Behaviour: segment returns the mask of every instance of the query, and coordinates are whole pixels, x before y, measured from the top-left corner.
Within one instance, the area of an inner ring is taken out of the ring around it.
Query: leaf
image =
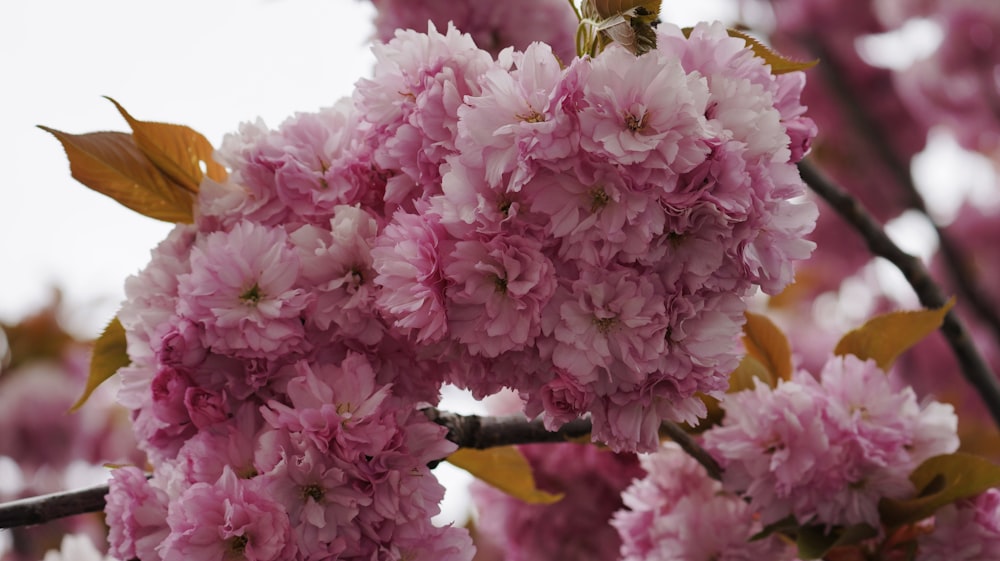
[[[860,523],[850,526],[829,528],[825,525],[808,525],[800,527],[796,534],[796,544],[798,548],[798,557],[802,559],[820,559],[829,551],[835,547],[853,545],[878,535],[878,530],[867,524]]]
[[[790,346],[787,337],[770,319],[762,315],[745,312],[746,321],[744,325],[742,341],[749,355],[756,359],[765,368],[772,374],[771,380],[763,379],[773,388],[778,380],[790,380],[793,372],[793,366]]]
[[[78,410],[87,400],[96,388],[113,375],[121,368],[130,364],[130,360],[127,353],[126,335],[123,326],[116,317],[108,325],[100,336],[95,342],[90,363],[90,369],[84,392],[83,394],[71,408],[71,412]]]
[[[514,445],[480,450],[466,448],[460,449],[445,459],[456,466],[464,469],[481,480],[512,496],[530,504],[550,504],[561,500],[564,495],[549,493],[536,488],[530,465],[521,452]]]
[[[956,304],[953,297],[941,308],[933,310],[899,311],[889,313],[872,318],[861,327],[845,334],[835,347],[834,354],[839,356],[847,354],[852,354],[863,360],[873,359],[883,371],[888,371],[897,357],[925,337],[940,327],[946,314]]]
[[[38,127],[54,135],[62,144],[70,161],[72,176],[88,187],[114,199],[123,205],[148,217],[169,222],[192,222],[194,199],[190,193],[172,180],[150,162],[139,148],[131,135],[119,132],[99,132],[76,135],[42,126]]]
[[[590,4],[597,15],[603,19],[609,19],[615,16],[629,13],[633,13],[640,17],[651,17],[654,19],[658,17],[662,0],[589,0],[588,4]]]
[[[731,28],[727,30],[730,37],[743,39],[756,56],[760,58],[771,67],[771,74],[776,75],[797,71],[804,71],[818,64],[819,60],[817,59],[809,61],[798,61],[787,58],[748,34],[738,30]],[[689,37],[693,29],[689,27],[681,30],[686,37]]]
[[[202,179],[205,174],[202,169],[203,164],[210,178],[217,181],[225,180],[226,173],[225,168],[212,159],[214,149],[209,141],[201,134],[186,126],[174,124],[140,121],[134,118],[114,99],[105,97],[112,102],[131,127],[137,146],[156,167],[176,183],[192,194],[197,194]]]
[[[879,511],[883,522],[889,526],[894,526],[917,522],[931,516],[940,508],[956,501],[973,497],[993,487],[1000,487],[1000,467],[981,457],[966,453],[957,453],[935,456],[925,461],[911,473],[910,480],[919,492],[916,498],[904,500],[898,500],[886,498],[879,502]]]

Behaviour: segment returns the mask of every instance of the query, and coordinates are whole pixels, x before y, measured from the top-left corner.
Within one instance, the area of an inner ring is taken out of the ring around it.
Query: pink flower
[[[378,274],[374,282],[383,288],[376,305],[394,320],[394,326],[405,332],[415,332],[417,343],[439,341],[447,332],[447,326],[444,301],[444,278],[440,268],[439,243],[446,238],[436,215],[421,215],[398,212],[393,216],[393,222],[386,226],[376,240],[372,250],[373,268]]]
[[[170,531],[167,525],[168,498],[165,492],[151,485],[142,471],[134,467],[122,467],[112,472],[105,510],[109,531],[110,553],[121,560],[139,558],[144,560],[157,561],[163,559],[159,547]]]
[[[375,161],[383,170],[391,170],[396,174],[388,180],[385,200],[396,205],[404,204],[407,199],[440,192],[440,166],[448,155],[454,153],[459,109],[465,96],[480,94],[478,79],[494,63],[489,54],[479,49],[468,35],[462,34],[452,24],[443,36],[431,23],[427,33],[398,29],[392,41],[372,47],[377,60],[372,79],[362,79],[357,83],[354,100],[365,119],[374,129]]]
[[[301,284],[317,295],[310,307],[309,318],[320,330],[327,330],[334,323],[344,336],[356,338],[368,345],[377,343],[381,338],[385,328],[374,312],[374,303],[377,293],[371,251],[378,230],[376,218],[361,208],[341,205],[333,208],[333,215],[328,228],[306,225],[291,233],[289,237],[300,253],[302,266]]]
[[[552,357],[553,363],[572,375],[582,383],[593,384],[597,395],[607,395],[640,383],[655,367],[655,362],[664,349],[664,337],[667,327],[661,290],[653,277],[641,275],[628,268],[606,272],[588,268],[572,286],[572,291],[559,307],[559,321],[551,332],[557,342]]]
[[[554,293],[556,283],[554,270],[550,262],[540,251],[540,244],[534,240],[515,236],[498,236],[491,239],[479,241],[458,241],[449,256],[443,272],[449,286],[446,295],[449,330],[454,338],[467,346],[471,353],[494,357],[506,351],[523,349],[532,345],[541,330],[541,311]]]
[[[285,230],[260,226],[250,222],[240,222],[229,232],[215,232],[204,237],[192,248],[191,273],[180,277],[178,310],[185,318],[200,324],[204,330],[204,343],[215,352],[249,358],[294,352],[306,346],[301,316],[310,299],[308,293],[296,287],[300,272],[299,257],[289,245]]]
[[[534,161],[550,161],[568,157],[576,150],[579,134],[572,116],[565,111],[562,102],[571,92],[560,86],[564,72],[550,47],[541,43],[532,43],[525,51],[503,57],[501,65],[489,69],[483,77],[482,94],[470,96],[459,110],[457,148],[462,152],[459,162],[484,166],[486,182],[492,186],[498,186],[505,175],[512,174],[507,190],[517,191],[530,176]],[[507,68],[513,62],[515,69]]]
[[[291,540],[289,520],[284,508],[266,495],[253,480],[240,479],[228,468],[215,484],[197,483],[188,488],[177,500],[171,502],[167,516],[170,532],[158,549],[163,559],[185,559],[205,561],[235,557],[258,561],[271,561],[287,559],[294,546]]]
[[[703,117],[708,107],[709,90],[703,78],[696,74],[687,74],[676,58],[666,56],[655,50],[638,58],[623,47],[612,44],[594,60],[584,83],[585,106],[580,113],[581,145],[584,150],[611,162],[623,165],[640,181],[662,181],[674,174],[686,172],[703,160],[707,152],[703,142],[709,136]]]
[[[793,549],[776,536],[751,541],[751,537],[762,529],[749,505],[734,495],[725,493],[720,484],[710,479],[700,465],[673,443],[666,443],[654,454],[642,457],[642,466],[646,472],[645,478],[636,481],[622,493],[625,508],[615,513],[611,523],[618,531],[623,543],[621,551],[623,561],[690,561],[762,559],[791,561],[795,558]]]

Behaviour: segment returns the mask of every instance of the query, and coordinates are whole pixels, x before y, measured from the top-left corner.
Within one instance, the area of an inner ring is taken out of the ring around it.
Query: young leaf
[[[201,134],[186,126],[174,124],[140,121],[134,118],[114,99],[105,97],[112,102],[131,127],[135,141],[138,147],[154,165],[176,183],[192,194],[197,194],[202,179],[205,174],[202,168],[203,164],[209,178],[220,182],[225,179],[226,169],[211,158],[214,149],[209,141]]]
[[[981,457],[966,453],[958,453],[935,456],[926,460],[911,473],[910,479],[916,489],[920,490],[917,497],[905,500],[882,499],[878,507],[883,522],[889,527],[917,522],[934,514],[939,508],[959,500],[970,498],[994,487],[1000,487],[1000,467]]]
[[[561,500],[564,495],[549,493],[536,488],[530,464],[515,446],[505,446],[479,450],[466,448],[460,449],[451,455],[446,460],[456,466],[464,469],[481,480],[512,496],[531,504],[550,504]]]
[[[784,333],[768,318],[762,315],[745,312],[746,322],[743,328],[743,342],[748,354],[761,363],[772,374],[772,379],[769,383],[773,388],[778,379],[785,380],[791,379],[793,368],[790,345]]]
[[[116,316],[108,325],[94,344],[89,373],[84,393],[71,408],[71,412],[79,409],[87,400],[94,390],[121,368],[130,364],[130,360],[127,354],[126,335],[123,327]]]
[[[148,217],[169,222],[192,222],[194,199],[191,194],[154,166],[139,148],[130,134],[118,132],[99,132],[76,135],[41,126],[39,127],[54,135],[62,144],[70,161],[72,176],[88,187],[114,199],[123,205]]]
[[[834,355],[852,354],[863,360],[874,359],[881,369],[888,371],[897,357],[932,332],[940,327],[946,314],[955,304],[954,297],[941,308],[934,310],[901,311],[889,313],[872,318],[861,327],[845,334],[835,347]]]
[[[760,58],[771,67],[771,74],[776,75],[797,71],[801,71],[809,69],[818,64],[819,60],[803,61],[796,61],[783,56],[753,37],[741,31],[734,29],[727,29],[728,33],[731,37],[743,39],[756,56]],[[682,31],[685,37],[689,37],[693,28],[684,28]]]

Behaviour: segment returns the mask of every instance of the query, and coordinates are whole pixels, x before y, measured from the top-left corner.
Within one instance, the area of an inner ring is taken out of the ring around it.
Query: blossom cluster
[[[797,98],[805,80],[799,72],[774,76],[766,64],[721,25],[702,24],[689,33],[663,24],[657,32],[660,47],[639,57],[614,44],[595,58],[577,58],[564,65],[543,42],[493,57],[456,29],[401,32],[376,48],[374,77],[359,81],[354,96],[319,112],[298,114],[273,130],[258,121],[227,137],[217,156],[232,172],[224,183],[202,182],[194,225],[179,225],[155,251],[147,269],[129,279],[119,319],[126,331],[131,365],[121,370],[121,400],[132,412],[136,434],[156,469],[151,481],[137,467],[115,470],[107,505],[112,555],[147,561],[241,556],[251,559],[470,559],[472,549],[465,530],[430,524],[443,490],[426,467],[456,448],[418,408],[437,402],[442,383],[452,382],[482,397],[508,386],[521,392],[529,415],[541,415],[549,429],[590,413],[595,437],[617,450],[653,450],[664,418],[693,422],[706,411],[697,393],[721,394],[737,361],[745,298],[758,289],[775,294],[792,280],[793,263],[808,256],[816,208],[804,200],[795,162],[807,151],[814,130]]]
[[[751,506],[735,495],[724,491],[722,485],[709,477],[704,468],[672,442],[667,442],[655,453],[641,457],[647,476],[634,482],[622,495],[625,507],[614,514],[612,524],[620,534],[623,543],[619,559],[626,561],[656,560],[664,561],[762,559],[793,561],[795,549],[774,535],[762,539],[750,540],[763,529]]]
[[[830,359],[817,379],[803,370],[773,388],[758,382],[753,389],[729,395],[723,403],[726,414],[722,424],[704,433],[704,444],[726,470],[722,481],[727,489],[745,494],[765,525],[793,516],[799,523],[832,526],[868,525],[879,528],[878,502],[883,498],[904,499],[916,492],[908,478],[911,471],[929,457],[953,452],[958,448],[957,419],[951,406],[933,401],[919,403],[912,388],[894,389],[885,373],[871,360],[863,361],[851,355]]]

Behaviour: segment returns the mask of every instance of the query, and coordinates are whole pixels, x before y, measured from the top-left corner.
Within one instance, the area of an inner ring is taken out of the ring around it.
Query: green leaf
[[[126,335],[123,327],[117,317],[111,321],[97,340],[94,345],[88,378],[83,394],[71,408],[71,412],[79,409],[87,400],[96,388],[113,375],[121,368],[130,364],[130,360],[127,353]]]
[[[214,149],[209,141],[201,134],[186,126],[174,124],[140,121],[134,118],[114,99],[105,97],[111,101],[126,120],[133,131],[133,137],[139,149],[154,165],[174,182],[193,194],[197,193],[204,174],[203,165],[208,175],[212,180],[221,181],[226,177],[226,169],[211,158]]]
[[[853,545],[878,535],[878,530],[867,524],[860,523],[853,526],[828,528],[824,525],[808,525],[800,527],[796,534],[796,544],[798,548],[798,557],[802,559],[819,559],[832,549],[836,547]]]
[[[756,56],[760,58],[771,67],[771,74],[776,75],[797,71],[801,71],[809,69],[818,64],[819,60],[805,61],[799,61],[793,60],[784,56],[765,45],[755,38],[744,32],[731,28],[727,30],[730,36],[736,38],[743,39]],[[686,37],[689,37],[693,29],[689,27],[681,30]]]
[[[745,312],[746,322],[743,328],[743,342],[748,354],[757,360],[771,375],[770,379],[760,378],[768,383],[773,388],[778,380],[790,380],[793,372],[793,366],[790,346],[787,337],[770,319],[762,315]]]
[[[148,217],[169,222],[193,222],[193,207],[195,201],[191,193],[179,185],[155,166],[140,149],[131,135],[119,132],[99,132],[76,135],[41,126],[38,127],[54,135],[62,144],[70,161],[72,176],[88,187],[114,199],[123,205]]]
[[[903,500],[885,499],[880,500],[879,509],[882,521],[889,526],[894,526],[917,522],[931,516],[940,508],[956,501],[973,497],[993,487],[1000,487],[1000,467],[979,456],[960,452],[951,454],[935,456],[925,461],[911,473],[910,480],[919,491],[915,498]]]
[[[456,466],[464,469],[481,480],[512,496],[531,504],[549,504],[562,500],[563,494],[553,494],[537,489],[530,465],[521,452],[514,445],[480,450],[466,448],[460,449],[451,455],[446,460]]]
[[[864,360],[873,359],[883,371],[888,371],[897,357],[925,337],[940,327],[946,314],[956,304],[953,297],[941,308],[934,310],[901,311],[889,313],[872,318],[861,327],[845,334],[835,347],[834,354],[840,356],[847,354],[852,354]]]

